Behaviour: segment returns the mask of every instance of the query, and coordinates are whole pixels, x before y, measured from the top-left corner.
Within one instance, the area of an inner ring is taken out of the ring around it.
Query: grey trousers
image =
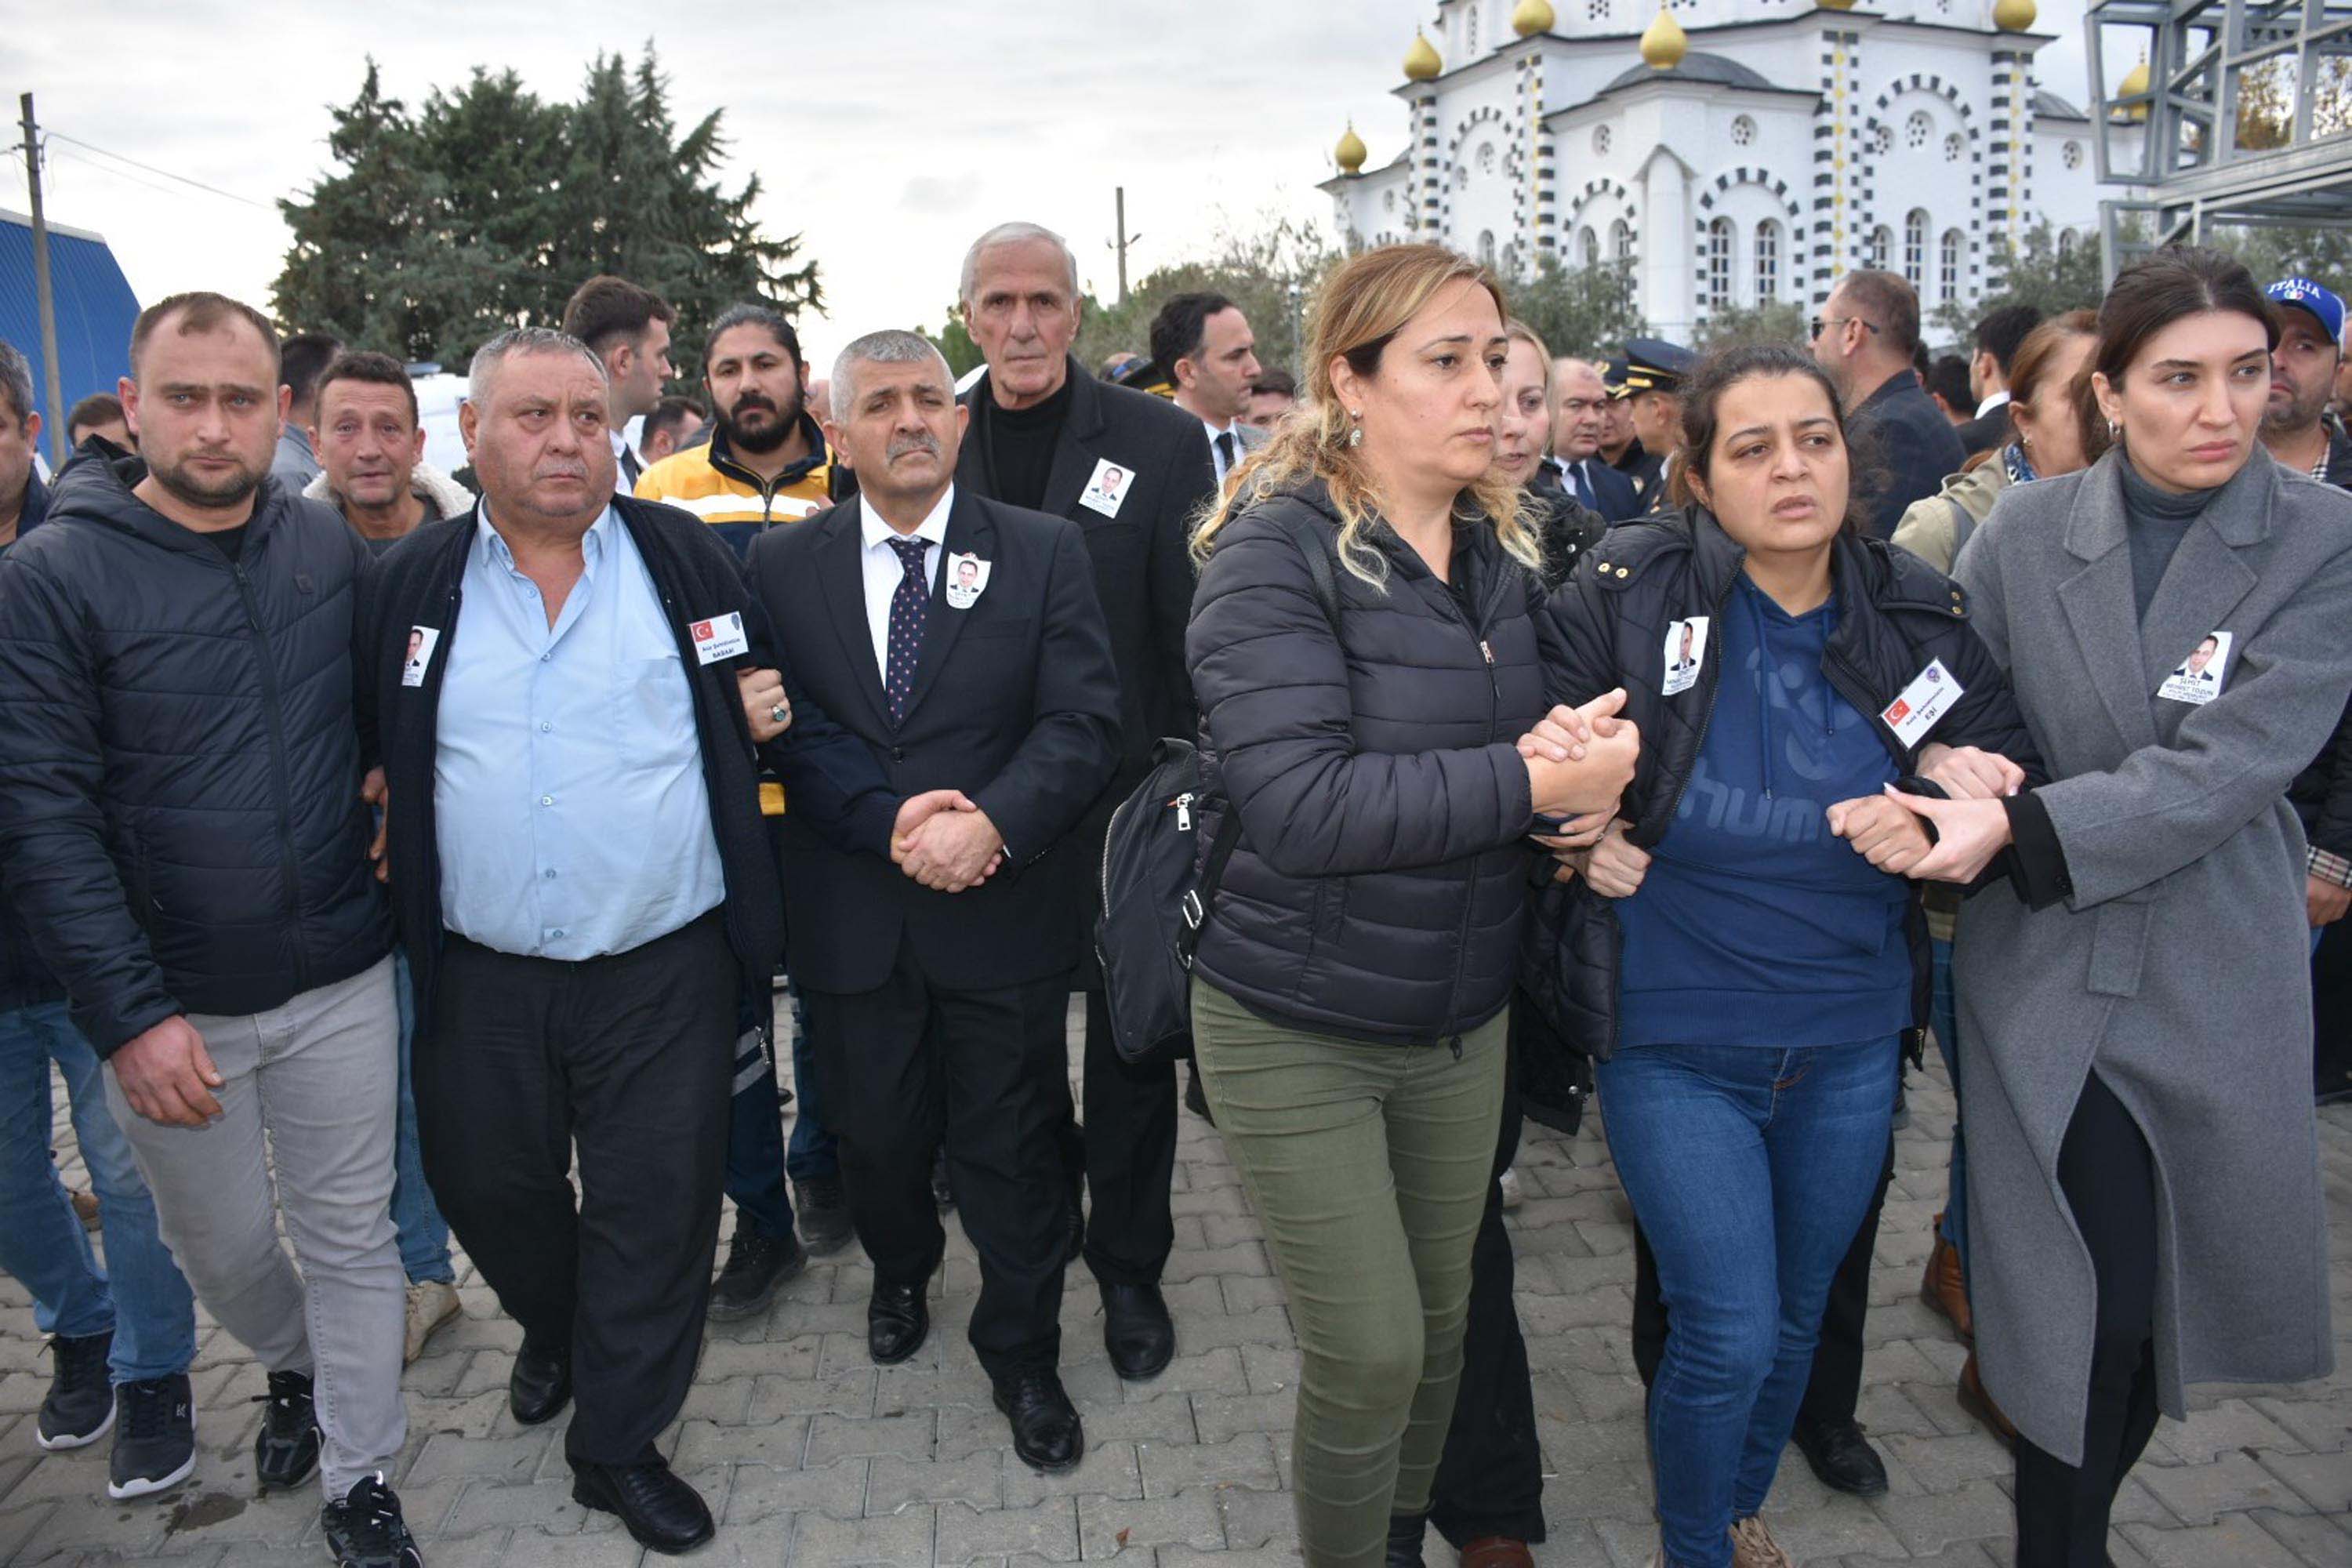
[[[268,1370],[312,1375],[325,1492],[336,1500],[370,1472],[391,1476],[407,1434],[402,1391],[405,1285],[389,1207],[394,1183],[398,1024],[391,957],[361,974],[304,993],[266,1013],[244,1016],[190,1016],[225,1082],[215,1092],[224,1115],[200,1130],[163,1126],[132,1112],[111,1072],[106,1078],[109,1102],[154,1198],[161,1233],[202,1305]],[[293,1258],[277,1237],[280,1206]]]

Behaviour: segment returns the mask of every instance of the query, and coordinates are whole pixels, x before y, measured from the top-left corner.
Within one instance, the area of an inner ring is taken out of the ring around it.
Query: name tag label
[[[1116,518],[1124,503],[1133,480],[1133,470],[1106,459],[1098,459],[1087,484],[1079,500],[1080,504],[1106,517]]]
[[[707,666],[714,662],[745,654],[750,647],[740,612],[731,612],[723,616],[692,622],[689,628],[698,664]]]
[[[2159,686],[2158,697],[2195,706],[2203,706],[2221,693],[2226,677],[2229,656],[2233,643],[2233,633],[2216,631],[2200,639],[2187,659]]]
[[[1696,685],[1705,658],[1709,631],[1709,617],[1697,616],[1669,623],[1664,645],[1664,675],[1661,689],[1662,697],[1672,698]]]
[[[1954,679],[1940,659],[1935,659],[1907,686],[1880,716],[1906,748],[1916,748],[1950,710],[1963,693],[1965,689]]]
[[[403,667],[401,683],[404,688],[418,688],[422,686],[441,634],[440,628],[413,625],[409,636],[407,655]]]

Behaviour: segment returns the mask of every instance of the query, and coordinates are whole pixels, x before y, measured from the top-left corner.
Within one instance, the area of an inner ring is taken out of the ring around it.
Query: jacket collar
[[[1884,416],[1887,411],[1886,405],[1901,398],[1908,392],[1923,392],[1916,373],[1908,366],[1891,376],[1870,395],[1853,412],[1857,418],[1866,416]]]
[[[1066,357],[1066,380],[1070,400],[1059,431],[1040,510],[1054,516],[1069,513],[1092,475],[1096,445],[1107,426],[1105,390],[1072,354]],[[971,416],[959,460],[959,481],[992,497],[1000,493],[994,473],[990,427],[997,412],[991,389],[992,372],[985,372],[961,396]]]
[[[145,460],[132,453],[101,457],[92,455],[72,463],[60,472],[48,501],[47,520],[82,519],[132,535],[156,546],[226,565],[226,558],[207,543],[200,533],[179,526],[149,507],[132,492],[149,471]],[[275,474],[265,474],[254,494],[253,508],[246,525],[246,562],[254,559],[280,518],[298,500]]]
[[[821,426],[804,406],[800,413],[797,428],[807,444],[807,455],[782,469],[772,485],[736,459],[726,440],[723,426],[714,422],[708,445],[708,457],[713,470],[764,494],[793,485],[827,463],[831,458]]]
[[[1843,609],[1832,644],[1862,624],[1864,617],[1854,612],[1863,605],[1877,611],[1916,609],[1948,617],[1956,608],[1948,579],[1881,542],[1842,530],[1832,542],[1831,562],[1832,589]],[[1685,511],[1691,531],[1696,581],[1706,605],[1720,604],[1736,576],[1743,572],[1747,552],[1706,509],[1693,505]]]
[[[2069,552],[2083,561],[2094,561],[2128,543],[2128,525],[2120,469],[2126,456],[2118,447],[2084,473],[2075,489],[2066,523],[2065,542]],[[2242,548],[2265,540],[2269,532],[2271,506],[2278,479],[2275,462],[2250,460],[2217,492],[2191,529],[2192,533],[2210,527],[2229,547]]]
[[[892,729],[882,685],[884,672],[877,664],[866,611],[862,562],[865,500],[856,497],[822,515],[813,525],[821,531],[814,551],[826,609],[845,658],[863,678],[856,681],[882,732]],[[981,502],[967,485],[958,483],[954,490],[926,614],[923,642],[908,701],[897,729],[909,721],[938,678],[971,610],[952,607],[945,598],[950,557],[969,552],[993,563],[997,534]]]
[[[25,533],[44,521],[49,503],[50,490],[38,471],[28,469],[26,488],[17,523],[17,538],[21,539]]]

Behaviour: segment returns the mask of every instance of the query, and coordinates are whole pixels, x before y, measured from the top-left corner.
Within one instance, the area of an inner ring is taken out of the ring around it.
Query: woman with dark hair
[[[2320,1375],[2330,1366],[2329,1279],[2314,1115],[2304,837],[2284,793],[2298,769],[2326,743],[2352,689],[2352,499],[2271,462],[2257,444],[2277,327],[2243,267],[2209,249],[2165,249],[2126,268],[2101,306],[2092,386],[2117,445],[2089,469],[2007,491],[1958,563],[1979,631],[2013,681],[2052,782],[2019,796],[1916,802],[1940,843],[1911,873],[1966,883],[2007,850],[2011,878],[1971,900],[1955,952],[1969,1184],[1970,1279],[1983,1383],[2017,1426],[2017,1562],[2025,1568],[2104,1563],[2112,1500],[2165,1411],[2180,1417],[2191,1382],[2284,1383]]]
[[[1969,629],[1964,596],[1933,568],[1860,532],[1841,403],[1822,371],[1801,352],[1761,344],[1712,354],[1685,385],[1679,514],[1615,529],[1547,606],[1543,626],[1555,700],[1579,700],[1622,686],[1644,750],[1618,819],[1591,850],[1563,852],[1571,868],[1557,963],[1592,1051],[1612,1156],[1656,1261],[1669,1329],[1648,1412],[1664,1562],[1675,1568],[1767,1568],[1788,1562],[1759,1516],[1797,1415],[1832,1278],[1869,1208],[1887,1147],[1900,1051],[1916,1048],[1928,992],[1925,931],[1906,872],[1930,851],[1927,835],[1885,791],[1916,773],[1930,740],[1956,749],[1951,765],[2020,779],[2037,767],[2001,675]],[[1540,725],[1530,745],[1561,741]]]

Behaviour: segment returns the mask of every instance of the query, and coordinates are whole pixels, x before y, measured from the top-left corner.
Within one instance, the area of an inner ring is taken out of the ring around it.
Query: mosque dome
[[[1334,149],[1333,158],[1343,174],[1352,175],[1360,174],[1368,157],[1368,149],[1350,123]]]
[[[1671,69],[1681,61],[1687,50],[1687,36],[1661,0],[1660,12],[1641,37],[1639,47],[1643,59],[1653,68],[1660,70]]]
[[[1442,61],[1437,52],[1421,31],[1417,28],[1415,39],[1406,53],[1402,64],[1403,74],[1408,80],[1416,82],[1432,80],[1440,75],[1443,69]]]

